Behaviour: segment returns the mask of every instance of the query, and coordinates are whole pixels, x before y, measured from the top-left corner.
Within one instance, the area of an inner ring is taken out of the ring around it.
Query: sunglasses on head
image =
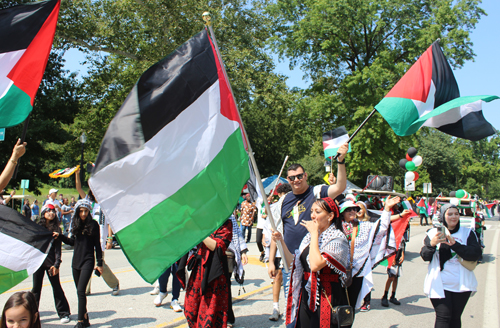
[[[291,181],[295,181],[296,177],[299,180],[303,179],[304,175],[304,173],[299,174],[294,176],[288,176],[287,178]]]

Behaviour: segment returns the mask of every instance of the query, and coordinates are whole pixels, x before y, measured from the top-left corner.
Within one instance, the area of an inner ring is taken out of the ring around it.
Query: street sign
[[[409,182],[409,183],[405,181],[405,191],[415,191],[415,181],[413,181]]]
[[[432,183],[423,183],[423,193],[429,194],[427,193],[432,193]]]
[[[5,128],[0,128],[0,141],[4,141],[5,139]]]
[[[21,180],[21,188],[26,189],[30,188],[29,187],[29,181],[28,179],[25,179]]]

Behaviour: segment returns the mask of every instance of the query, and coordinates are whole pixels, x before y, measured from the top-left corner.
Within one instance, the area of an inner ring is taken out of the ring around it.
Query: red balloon
[[[417,181],[419,179],[419,175],[418,172],[413,172],[415,175],[415,177],[413,181]]]
[[[412,158],[407,154],[406,153],[406,158],[408,161],[412,161]]]

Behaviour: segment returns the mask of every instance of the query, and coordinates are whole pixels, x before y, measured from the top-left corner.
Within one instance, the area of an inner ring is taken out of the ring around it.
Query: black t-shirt
[[[288,193],[283,201],[281,212],[281,216],[283,224],[283,230],[284,240],[287,247],[292,254],[298,249],[302,240],[308,231],[304,226],[300,225],[301,221],[311,220],[311,209],[312,205],[316,200],[313,190],[314,190],[314,186],[310,186],[303,194],[297,195],[292,193]],[[296,225],[293,216],[293,209],[299,200],[301,202],[298,206],[299,212],[299,219]],[[328,186],[325,185],[321,187],[320,198],[328,197]]]
[[[28,218],[31,218],[31,209],[29,205],[26,204],[24,205],[23,206],[24,215]]]

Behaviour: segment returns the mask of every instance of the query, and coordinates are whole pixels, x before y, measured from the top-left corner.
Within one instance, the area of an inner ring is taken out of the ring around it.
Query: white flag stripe
[[[222,149],[227,139],[240,125],[236,122],[229,119],[220,114],[220,99],[219,82],[217,81],[192,104],[147,142],[142,149],[108,165],[99,171],[90,179],[89,183],[95,195],[99,195],[99,201],[103,209],[111,209],[111,213],[105,213],[108,217],[121,218],[110,223],[116,233],[131,224],[158,204],[171,196],[205,168],[216,156]]]
[[[2,245],[0,248],[0,263],[5,267],[13,271],[18,271],[27,270],[29,275],[33,274],[44,262],[46,255],[36,248],[15,238],[0,232],[0,244]]]
[[[482,110],[482,99],[474,102],[454,108],[440,115],[432,117],[425,122],[422,126],[435,127],[440,127],[449,124],[455,123],[457,122],[470,113],[474,112],[478,112]]]
[[[25,49],[21,50],[4,53],[0,53],[0,98],[4,97],[10,88],[13,83],[7,76],[12,69],[17,63],[24,53]]]
[[[327,144],[327,146],[325,149],[339,148],[341,146],[349,140],[349,136],[346,134],[347,135],[343,135],[334,139],[332,139],[324,142]]]
[[[427,114],[433,110],[434,109],[435,97],[436,88],[433,81],[431,79],[431,83],[427,99],[425,103],[421,101],[412,99],[413,102],[418,112],[419,117],[421,117]]]

